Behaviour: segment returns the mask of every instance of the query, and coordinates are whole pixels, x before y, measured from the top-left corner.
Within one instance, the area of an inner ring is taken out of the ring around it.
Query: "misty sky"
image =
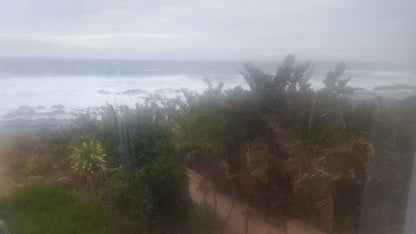
[[[346,1],[324,0],[184,0],[101,0],[94,1],[80,0],[0,0],[0,57],[37,57],[147,59],[176,60],[281,60],[286,54],[291,53],[302,59],[358,61],[385,61],[416,62],[416,0],[350,0]]]

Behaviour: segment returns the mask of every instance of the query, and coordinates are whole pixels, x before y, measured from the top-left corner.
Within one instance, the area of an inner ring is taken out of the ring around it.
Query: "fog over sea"
[[[243,62],[211,62],[108,60],[62,59],[0,59],[0,121],[22,118],[34,119],[45,118],[74,118],[77,113],[84,112],[89,108],[93,111],[108,103],[115,106],[124,105],[134,106],[135,103],[143,103],[145,97],[153,93],[167,97],[182,96],[181,88],[202,92],[208,87],[204,79],[209,79],[214,84],[221,82],[225,84],[224,89],[229,89],[238,85],[248,89],[244,79],[240,74]],[[409,64],[353,63],[347,63],[347,67],[344,77],[352,77],[348,85],[357,88],[352,97],[357,99],[368,98],[379,96],[397,98],[404,98],[416,94],[416,67]],[[315,62],[314,67],[314,73],[311,79],[312,87],[316,90],[321,89],[324,85],[321,81],[326,78],[326,73],[335,67],[336,62]],[[280,62],[252,62],[265,73],[275,73]]]

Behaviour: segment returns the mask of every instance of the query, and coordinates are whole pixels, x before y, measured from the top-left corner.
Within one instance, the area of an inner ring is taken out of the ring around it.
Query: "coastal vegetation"
[[[100,204],[94,201],[83,201],[79,199],[74,195],[69,193],[57,185],[32,184],[18,190],[11,196],[0,201],[0,216],[6,222],[8,227],[12,233],[104,233],[108,233],[109,224],[108,219],[105,215]]]
[[[131,233],[217,233],[223,224],[215,215],[216,206],[194,205],[189,197],[187,169],[191,169],[202,176],[201,190],[206,191],[208,180],[213,183],[214,193],[220,192],[243,201],[269,218],[269,222],[282,227],[292,218],[299,218],[311,225],[328,233],[394,233],[400,233],[403,225],[416,142],[416,97],[400,100],[385,100],[381,98],[359,101],[350,98],[355,89],[347,85],[350,78],[342,78],[346,65],[340,62],[324,79],[325,89],[313,90],[309,81],[313,71],[311,62],[299,63],[289,54],[274,74],[265,74],[250,63],[244,64],[243,76],[250,88],[245,90],[238,86],[225,91],[222,83],[213,84],[207,79],[207,89],[202,95],[183,88],[183,98],[168,99],[158,95],[149,96],[145,103],[134,108],[124,106],[117,108],[109,105],[103,108],[98,118],[87,114],[78,116],[73,125],[57,130],[44,130],[14,138],[14,146],[3,150],[0,159],[6,167],[5,172],[20,188],[0,201],[0,219],[4,220],[12,233],[44,233],[51,224],[55,229],[50,233],[66,233],[59,230],[79,230],[78,222],[90,233],[120,232]],[[37,225],[16,225],[23,220]],[[26,185],[40,179],[44,184]],[[64,219],[78,223],[65,224]]]

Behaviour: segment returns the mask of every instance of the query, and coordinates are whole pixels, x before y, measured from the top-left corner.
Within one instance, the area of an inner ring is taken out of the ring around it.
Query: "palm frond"
[[[321,220],[321,224],[326,230],[330,232],[333,228],[334,206],[334,198],[330,188],[326,185],[324,185],[319,188],[311,193],[311,198],[315,206],[319,213]]]

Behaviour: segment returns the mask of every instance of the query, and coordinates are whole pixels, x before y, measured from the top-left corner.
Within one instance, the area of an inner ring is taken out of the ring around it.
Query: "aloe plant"
[[[79,175],[88,181],[88,182],[94,191],[103,183],[107,175],[108,171],[107,162],[106,157],[107,157],[101,142],[97,140],[92,137],[86,137],[77,142],[73,143],[70,147],[72,149],[72,153],[70,156],[72,169]]]

